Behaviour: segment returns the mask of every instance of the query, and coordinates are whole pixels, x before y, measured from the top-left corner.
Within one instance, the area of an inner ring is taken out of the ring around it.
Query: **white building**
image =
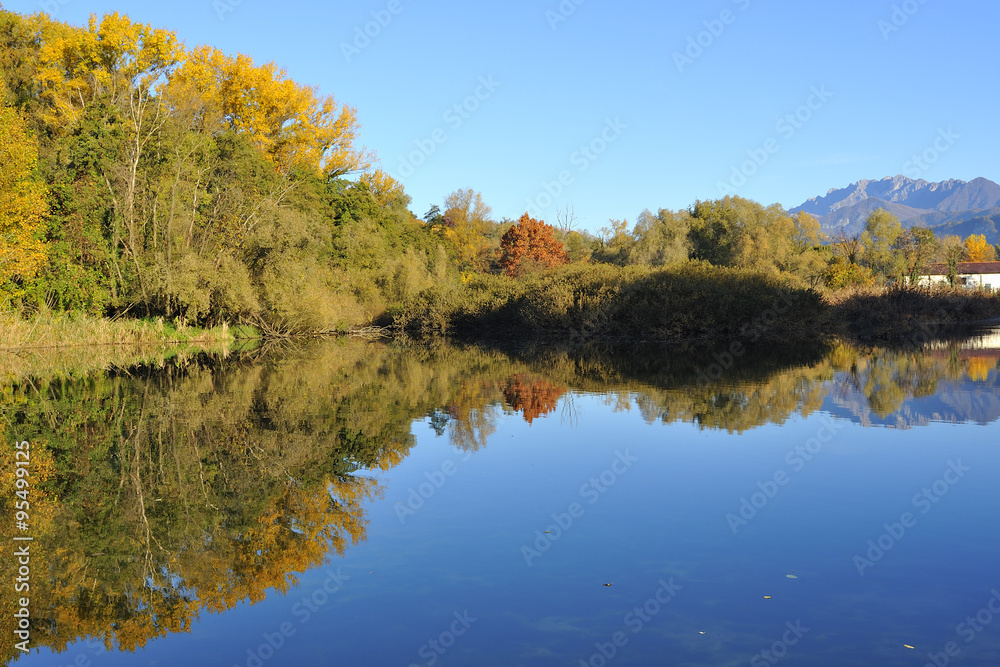
[[[971,289],[1000,290],[1000,261],[992,262],[958,262],[955,280],[955,286]],[[919,279],[918,284],[922,286],[930,286],[940,284],[949,284],[947,264],[937,263],[929,266],[926,274]]]

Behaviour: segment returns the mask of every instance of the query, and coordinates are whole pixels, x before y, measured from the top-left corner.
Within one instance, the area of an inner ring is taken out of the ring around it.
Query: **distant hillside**
[[[875,181],[863,180],[842,189],[831,189],[826,195],[810,199],[800,206],[791,209],[792,214],[803,210],[817,217],[828,234],[844,231],[850,235],[860,232],[868,215],[881,207],[898,217],[906,228],[919,225],[933,228],[938,235],[955,234],[966,236],[973,233],[985,234],[992,243],[1000,242],[1000,185],[985,178],[978,178],[972,181],[950,180],[937,183],[897,176]]]

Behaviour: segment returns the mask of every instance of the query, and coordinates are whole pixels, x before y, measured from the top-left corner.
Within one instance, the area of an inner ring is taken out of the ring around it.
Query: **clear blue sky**
[[[134,19],[174,30],[188,46],[207,44],[281,65],[295,80],[315,86],[359,110],[362,143],[378,153],[382,167],[402,180],[419,216],[458,187],[478,189],[497,217],[518,217],[534,201],[535,213],[554,223],[558,207],[574,206],[580,225],[594,231],[612,218],[633,220],[643,208],[685,208],[696,200],[719,197],[721,182],[742,196],[790,207],[863,178],[876,179],[901,173],[930,180],[986,178],[1000,181],[997,74],[1000,70],[999,5],[983,0],[850,0],[820,3],[731,0],[692,3],[591,0],[560,1],[479,3],[421,0],[369,0],[325,3],[294,0],[176,0],[168,2],[81,0],[3,2],[5,9],[29,14],[47,7],[54,18],[82,25],[90,13],[125,12]],[[385,26],[368,25],[374,36],[356,52],[343,52],[379,11]],[[477,93],[483,100],[470,100],[460,114],[452,108]],[[911,158],[927,152],[930,164],[912,164]],[[492,92],[479,81],[499,83]],[[760,164],[743,165],[755,153]],[[798,111],[799,119],[779,121]]]

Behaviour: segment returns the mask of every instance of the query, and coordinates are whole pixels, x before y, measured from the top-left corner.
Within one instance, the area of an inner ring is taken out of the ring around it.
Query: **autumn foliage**
[[[99,18],[92,16],[85,30],[37,15],[31,19],[40,34],[37,77],[46,112],[45,119],[62,132],[72,131],[84,116],[86,108],[104,99],[123,109],[127,129],[144,138],[164,125],[166,110],[173,113],[191,113],[204,128],[213,132],[225,127],[248,137],[283,173],[295,167],[315,170],[334,176],[369,167],[371,155],[352,148],[358,125],[354,108],[338,105],[332,96],[319,97],[313,87],[298,84],[274,63],[258,65],[247,55],[230,56],[207,45],[186,50],[174,32],[131,21],[129,17],[116,12]]]
[[[485,266],[484,255],[488,251],[486,235],[491,223],[492,209],[483,201],[481,193],[476,192],[471,188],[457,190],[447,197],[445,201],[446,210],[444,214],[445,236],[451,243],[455,251],[459,266],[464,270],[480,270]]]
[[[16,112],[8,108],[0,108],[0,285],[11,280],[32,278],[47,259],[45,245],[36,238],[46,210],[45,187],[32,178],[37,158],[37,147],[33,139],[28,136]]]
[[[508,380],[504,392],[504,396],[507,403],[513,410],[522,412],[524,420],[530,424],[537,418],[553,412],[556,408],[559,400],[567,391],[567,387],[551,383],[544,379],[527,377],[523,374],[516,374]]]
[[[174,105],[195,107],[198,115],[216,127],[225,126],[245,136],[285,174],[295,167],[321,172],[332,177],[369,168],[372,157],[363,150],[356,150],[353,145],[358,127],[356,110],[348,106],[339,106],[332,96],[320,97],[312,87],[298,84],[273,63],[258,65],[247,55],[230,56],[215,48],[205,46],[190,50],[181,66],[171,75],[167,88],[167,96]]]
[[[429,236],[406,207],[409,201],[401,185],[384,172],[372,170],[373,154],[357,144],[359,126],[355,109],[294,80],[279,65],[207,46],[186,46],[174,32],[138,22],[119,12],[93,16],[83,26],[70,25],[44,13],[26,16],[0,10],[0,250],[0,308],[29,316],[45,309],[107,315],[127,312],[213,325],[223,321],[253,322],[266,331],[335,330],[372,322],[404,294],[418,291],[445,272],[447,240]]]
[[[479,319],[489,331],[522,317],[530,327],[549,332],[570,325],[583,332],[594,332],[624,309],[631,292],[619,289],[643,273],[683,267],[692,260],[723,268],[787,277],[800,287],[835,289],[916,280],[931,262],[945,262],[954,273],[958,262],[993,260],[996,254],[984,236],[937,241],[931,228],[906,229],[887,211],[874,211],[863,232],[827,245],[817,218],[733,196],[697,203],[687,210],[642,211],[633,227],[618,219],[598,235],[576,229],[572,208],[556,214],[559,230],[526,214],[514,224],[494,216],[481,194],[470,188],[456,190],[419,220],[401,183],[374,166],[375,156],[358,143],[360,127],[356,110],[313,87],[293,81],[280,65],[206,46],[185,46],[175,32],[143,24],[115,11],[76,27],[41,12],[30,16],[0,11],[0,307],[28,317],[47,309],[108,316],[128,313],[213,326],[222,322],[254,324],[266,333],[334,332],[374,324],[439,331]],[[728,275],[717,271],[709,285],[730,284]],[[607,265],[636,271],[614,276]],[[671,307],[688,315],[686,302]],[[547,270],[571,262],[564,272]]]
[[[506,275],[513,277],[528,273],[539,268],[551,268],[569,263],[569,257],[563,244],[556,240],[553,227],[541,221],[535,220],[525,213],[518,222],[505,233],[501,241],[500,265]]]
[[[987,262],[997,260],[996,249],[989,243],[984,235],[972,235],[965,239],[964,245],[965,253],[965,260],[969,262]]]

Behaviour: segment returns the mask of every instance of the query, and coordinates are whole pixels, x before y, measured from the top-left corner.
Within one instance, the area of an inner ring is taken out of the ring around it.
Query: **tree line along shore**
[[[550,223],[530,217],[497,218],[478,191],[458,188],[420,218],[409,210],[410,196],[358,142],[357,110],[290,79],[281,68],[205,46],[189,47],[167,30],[140,24],[119,13],[92,17],[87,26],[67,25],[42,14],[24,15],[0,10],[0,311],[3,349],[60,341],[118,343],[198,337],[223,338],[250,331],[266,336],[346,332],[370,326],[433,334],[677,340],[778,339],[855,330],[894,334],[919,322],[977,320],[1000,316],[1000,301],[994,295],[944,288],[925,290],[906,288],[934,262],[991,261],[998,251],[982,237],[939,239],[922,227],[907,230],[885,210],[872,213],[861,235],[827,238],[814,217],[734,196],[695,203],[686,210],[642,211],[633,223],[613,219],[597,234],[579,230],[573,209],[563,208]]]

